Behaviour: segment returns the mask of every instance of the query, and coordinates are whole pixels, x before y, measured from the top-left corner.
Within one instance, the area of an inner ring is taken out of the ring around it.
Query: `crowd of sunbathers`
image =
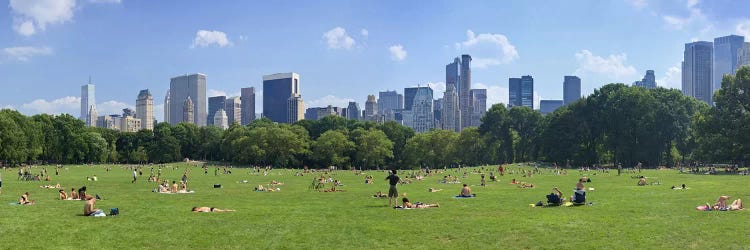
[[[706,211],[730,211],[743,210],[744,206],[741,199],[736,199],[731,203],[728,204],[727,202],[732,196],[720,196],[714,204],[712,205],[708,203],[696,207],[697,210]]]

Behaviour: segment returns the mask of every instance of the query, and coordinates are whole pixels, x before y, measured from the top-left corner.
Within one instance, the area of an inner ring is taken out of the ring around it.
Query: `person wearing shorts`
[[[389,181],[389,189],[388,193],[389,203],[389,207],[395,206],[393,205],[398,203],[397,198],[399,196],[398,191],[396,185],[399,183],[400,179],[397,175],[397,171],[394,169],[395,170],[391,170],[391,173],[385,180]]]

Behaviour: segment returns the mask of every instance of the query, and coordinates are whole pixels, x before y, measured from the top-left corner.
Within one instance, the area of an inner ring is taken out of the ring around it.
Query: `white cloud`
[[[489,33],[484,33],[476,35],[472,30],[467,30],[467,40],[455,44],[457,50],[474,54],[472,61],[475,67],[482,68],[511,62],[519,58],[519,54],[514,45],[510,43],[509,39],[505,35]]]
[[[344,28],[340,27],[336,27],[324,33],[323,36],[326,39],[329,49],[349,49],[353,48],[356,43],[354,39],[349,36]]]
[[[15,47],[3,48],[2,52],[7,59],[13,61],[13,60],[17,61],[27,61],[36,56],[40,56],[49,55],[53,53],[52,49],[48,47],[40,47],[23,46],[19,47]]]
[[[351,102],[355,100],[351,98],[340,98],[332,95],[328,95],[321,98],[316,99],[308,101],[305,101],[305,106],[309,108],[314,107],[326,107],[329,105],[331,105],[335,107],[347,107],[349,102]]]
[[[682,72],[681,71],[681,63],[678,63],[671,67],[667,69],[667,70],[663,77],[656,79],[657,85],[662,87],[667,88],[681,89],[682,84],[681,83]]]
[[[471,88],[478,89],[487,89],[487,108],[489,109],[492,105],[500,103],[506,105],[508,104],[509,92],[508,88],[495,85],[489,85],[482,83],[475,83]]]
[[[391,55],[391,59],[395,61],[402,61],[406,59],[407,55],[407,51],[405,51],[402,45],[398,44],[399,45],[394,45],[389,47],[389,51]]]
[[[444,82],[427,82],[429,83],[425,84],[433,90],[434,99],[442,98],[446,89],[446,86]]]
[[[126,103],[112,100],[101,103],[98,103],[96,107],[98,115],[100,116],[105,115],[118,114],[122,114],[122,109],[127,108],[129,108],[135,110],[135,106],[130,105]]]
[[[701,10],[696,5],[700,2],[697,0],[686,0],[686,7],[690,15],[686,16],[663,15],[662,18],[668,28],[676,29],[677,30],[681,30],[689,26],[703,24],[709,27],[711,26],[706,17]],[[703,28],[706,29],[706,27]]]
[[[0,110],[5,109],[16,110],[16,108],[12,105],[5,105],[1,107],[0,106]]]
[[[687,6],[688,8],[692,8],[699,3],[699,0],[687,0]]]
[[[74,117],[78,117],[80,112],[80,98],[72,96],[67,96],[62,98],[61,98],[50,101],[43,99],[36,99],[29,103],[25,103],[21,105],[21,109],[24,113],[31,114],[47,113],[48,114],[58,114],[67,113],[73,115]]]
[[[649,5],[647,0],[629,0],[627,1],[637,9],[642,9]]]
[[[606,57],[597,56],[588,50],[583,50],[576,53],[575,56],[579,64],[579,68],[576,70],[576,74],[583,74],[588,73],[599,74],[614,78],[614,80],[621,80],[621,78],[628,77],[635,75],[636,69],[631,65],[627,65],[627,54],[623,53],[619,54],[613,54]]]
[[[20,35],[29,36],[35,34],[37,30],[44,31],[47,24],[60,24],[72,20],[73,16],[73,10],[76,4],[76,0],[10,0],[9,7],[14,15],[14,28]]]
[[[207,95],[208,97],[221,96],[227,96],[227,93],[224,91],[212,89],[210,89],[207,91]]]
[[[741,35],[747,38],[745,39],[750,39],[750,19],[746,19],[738,23],[735,28],[736,28],[736,32],[740,35]]]
[[[363,37],[367,38],[369,35],[369,31],[366,29],[361,29],[360,33]]]
[[[198,30],[195,37],[191,48],[202,47],[207,47],[213,44],[217,45],[218,47],[222,47],[232,46],[232,42],[228,39],[226,33],[220,31]]]

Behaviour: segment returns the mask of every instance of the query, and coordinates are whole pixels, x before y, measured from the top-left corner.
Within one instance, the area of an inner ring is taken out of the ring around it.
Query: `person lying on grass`
[[[438,192],[444,190],[442,189],[429,188],[428,191],[431,192]]]
[[[412,203],[408,200],[409,199],[405,197],[403,198],[402,199],[402,206],[399,208],[422,208],[439,207],[439,204],[426,204],[419,202]],[[398,208],[400,207],[396,207],[394,208]]]
[[[236,210],[225,209],[221,209],[213,207],[193,207],[192,210],[194,212],[235,212]]]
[[[519,182],[517,187],[520,188],[534,188],[535,186],[535,185],[531,183]]]
[[[19,199],[19,202],[17,202],[21,205],[32,205],[36,202],[34,201],[29,199],[29,192],[25,192]]]
[[[459,195],[457,196],[464,197],[470,197],[475,196],[472,193],[472,191],[468,186],[467,184],[463,184],[463,188],[461,190]]]
[[[373,196],[373,197],[378,198],[387,198],[387,194],[385,194],[380,191],[376,192]]]
[[[713,206],[708,203],[705,203],[707,204],[696,207],[697,210],[706,211],[718,210],[719,211],[724,211],[733,210],[731,211],[739,210],[743,210],[744,206],[741,199],[737,199],[732,202],[731,204],[727,205],[726,202],[729,198],[732,198],[729,196],[720,196],[717,201]]]

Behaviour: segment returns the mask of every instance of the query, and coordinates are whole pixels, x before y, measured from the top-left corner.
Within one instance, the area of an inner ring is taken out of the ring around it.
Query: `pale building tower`
[[[96,110],[95,105],[90,105],[90,107],[88,111],[88,116],[86,120],[86,124],[88,124],[92,127],[96,127],[98,118],[98,115]]]
[[[193,115],[192,122],[199,126],[206,126],[208,117],[207,110],[207,99],[206,92],[207,76],[203,74],[197,73],[195,74],[179,76],[170,79],[170,97],[176,101],[171,104],[170,113],[171,111],[169,123],[173,125],[186,121],[182,115],[182,101],[190,97],[193,104]]]
[[[459,95],[459,104],[461,112],[461,128],[465,128],[471,126],[471,118],[473,110],[472,104],[470,99],[471,79],[471,69],[470,65],[472,60],[471,56],[467,54],[461,56],[460,75],[460,82],[458,91]]]
[[[365,106],[365,115],[364,119],[367,120],[373,120],[375,116],[378,112],[377,107],[377,103],[375,95],[369,95],[368,94],[367,99]]]
[[[460,112],[458,100],[458,95],[456,91],[456,84],[446,84],[446,90],[444,93],[443,101],[442,120],[442,128],[445,130],[449,130],[453,131],[460,132],[461,128],[460,126],[461,122]]]
[[[213,120],[213,125],[217,127],[219,127],[223,129],[228,129],[229,127],[228,117],[224,109],[219,109],[221,110],[216,111],[214,117],[212,118]]]
[[[242,106],[241,111],[241,125],[247,125],[251,123],[256,119],[255,112],[255,87],[250,87],[248,88],[241,88],[241,102]]]
[[[229,124],[235,123],[241,123],[241,101],[240,97],[230,97],[232,98],[227,98],[225,101],[225,107],[224,109],[227,115]]]
[[[170,91],[168,88],[164,101],[164,118],[163,122],[168,122],[169,124],[170,118],[170,95]]]
[[[188,96],[183,103],[182,112],[183,116],[182,117],[182,122],[194,124],[194,119],[193,121],[194,115],[194,107],[193,102],[189,96]]]
[[[86,122],[86,126],[96,126],[88,122],[89,118],[88,112],[91,108],[91,106],[95,106],[95,86],[91,82],[91,78],[89,78],[89,83],[81,87],[81,103],[80,110],[81,110],[80,114],[79,119]]]
[[[136,118],[141,119],[141,129],[153,130],[154,122],[153,124],[154,119],[153,110],[153,97],[148,89],[140,91],[136,101]]]
[[[415,96],[412,110],[413,120],[413,124],[412,128],[418,133],[427,132],[433,128],[434,128],[433,99],[432,89],[428,87],[419,87]]]
[[[292,124],[300,120],[304,119],[305,108],[303,100],[300,94],[293,94],[289,99],[288,97],[287,108],[287,123]]]

